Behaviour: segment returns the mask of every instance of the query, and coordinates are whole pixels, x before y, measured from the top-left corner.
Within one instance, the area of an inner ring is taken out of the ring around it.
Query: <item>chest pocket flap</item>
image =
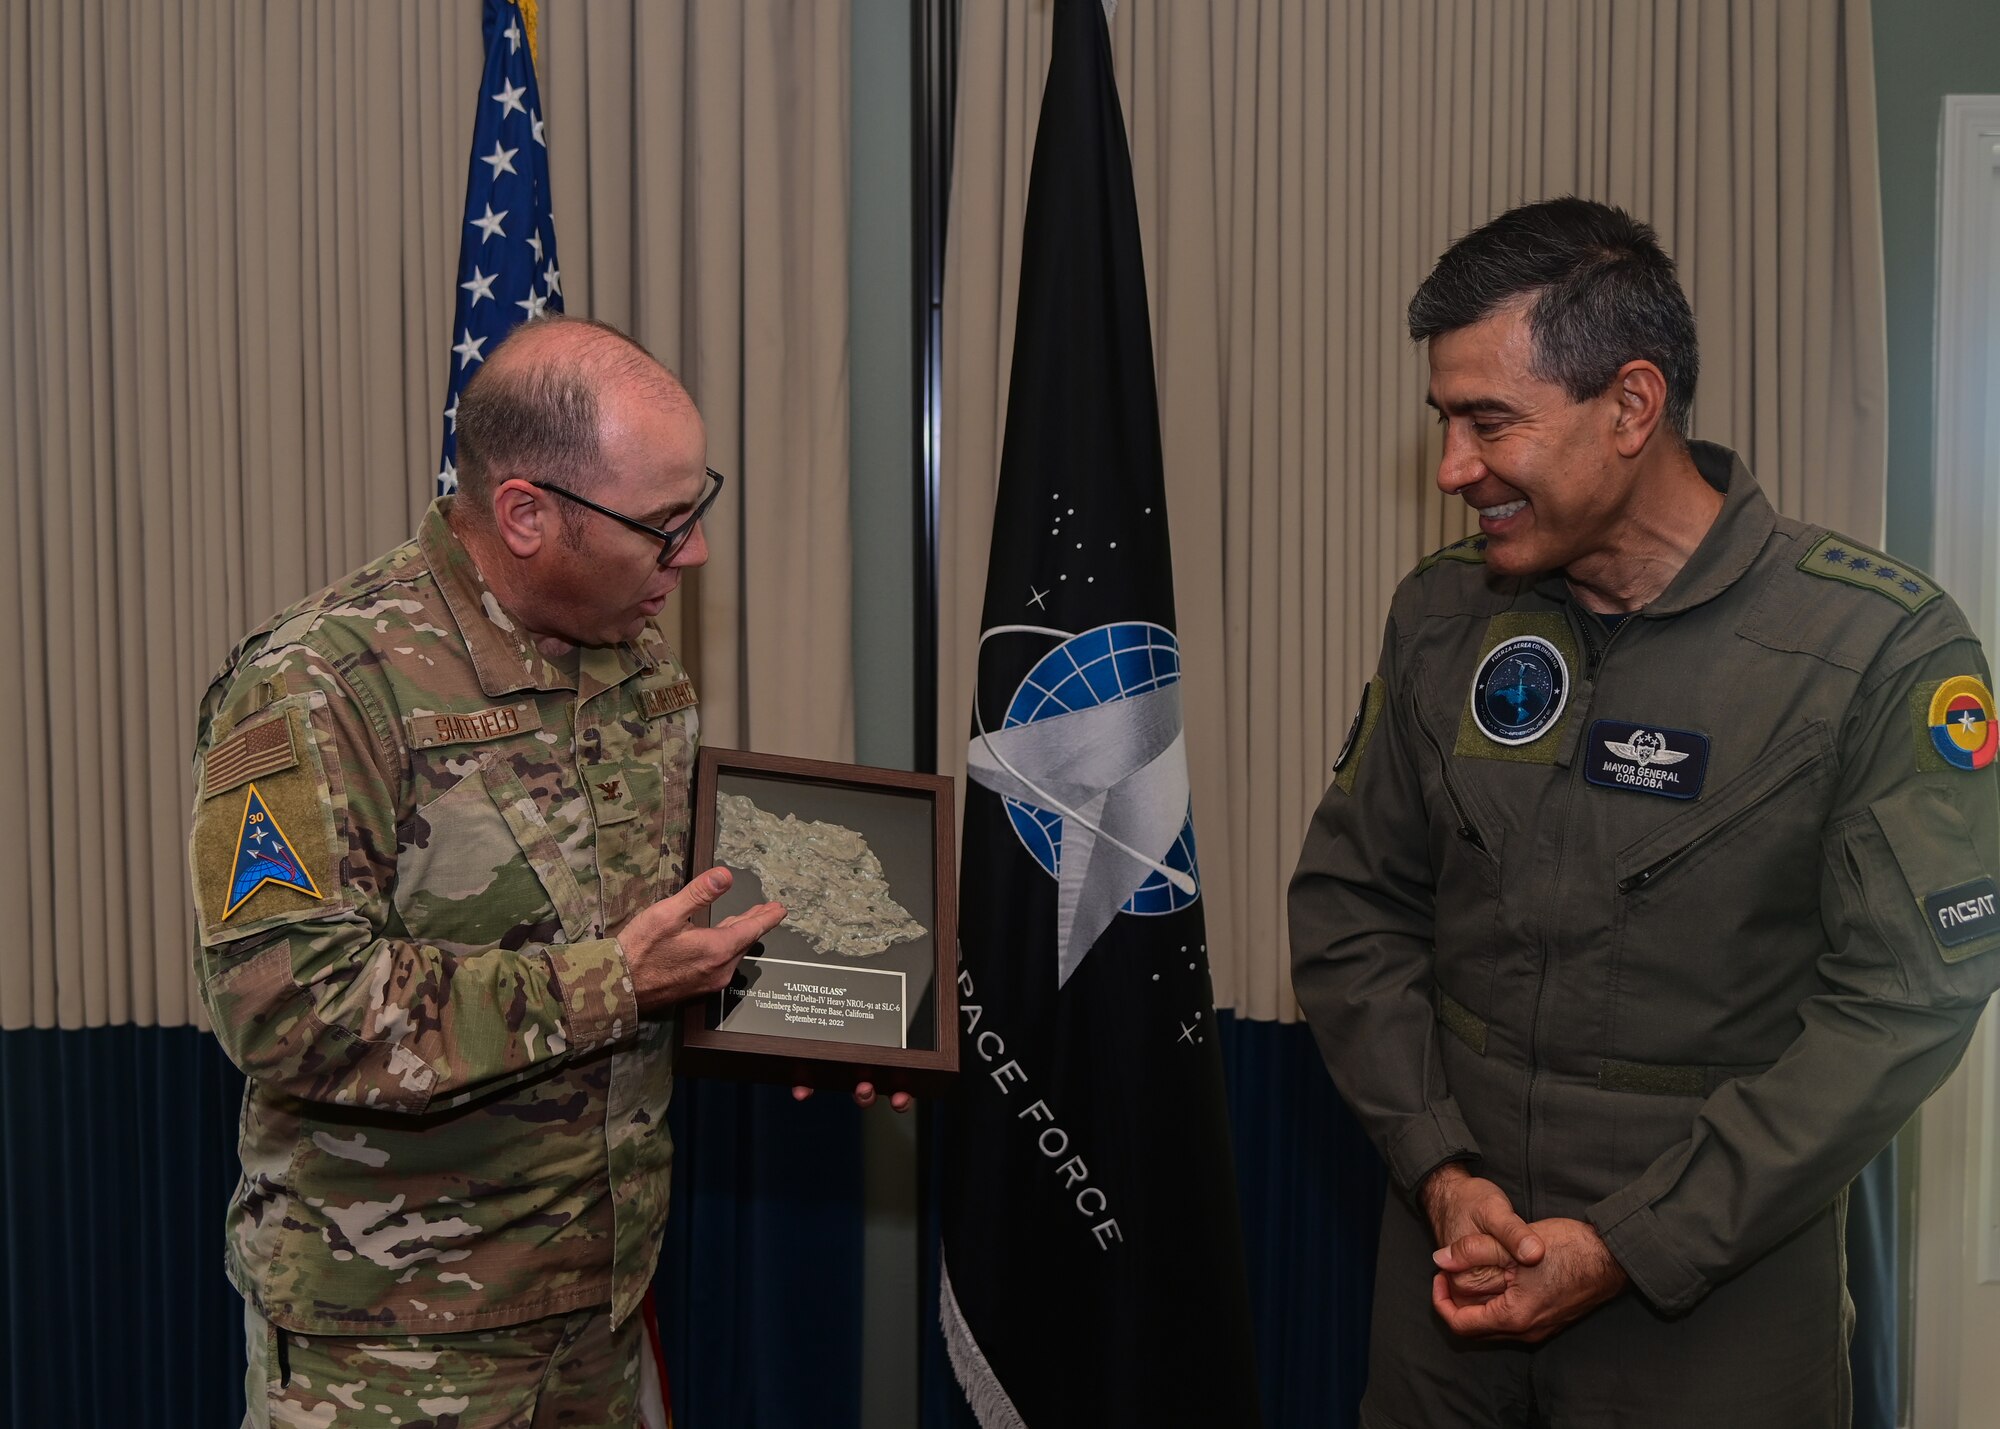
[[[558,934],[572,942],[592,935],[592,911],[551,827],[504,753],[488,748],[472,756],[473,768],[416,811],[416,827],[399,852],[395,903],[399,915],[411,935],[448,946],[484,948],[514,940],[551,941]]]
[[[481,754],[480,776],[488,793],[543,885],[570,941],[588,936],[592,926],[591,909],[562,850],[535,802],[508,761],[489,751]]]

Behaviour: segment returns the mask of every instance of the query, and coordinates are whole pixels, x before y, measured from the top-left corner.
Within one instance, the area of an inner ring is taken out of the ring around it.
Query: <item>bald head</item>
[[[553,314],[521,324],[493,351],[461,393],[457,415],[459,499],[452,510],[455,520],[482,525],[490,522],[494,488],[513,477],[549,482],[586,494],[599,483],[603,470],[604,409],[611,396],[629,397],[697,417],[692,401],[677,379],[639,343],[609,325],[584,318]],[[578,519],[578,512],[565,510],[565,524]]]

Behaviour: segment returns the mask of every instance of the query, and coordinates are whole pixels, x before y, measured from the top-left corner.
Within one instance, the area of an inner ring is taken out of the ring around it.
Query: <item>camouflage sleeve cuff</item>
[[[1391,1138],[1383,1151],[1393,1180],[1407,1198],[1415,1195],[1425,1178],[1446,1161],[1476,1160],[1480,1153],[1454,1099],[1447,1096],[1412,1118]]]
[[[561,1002],[564,1037],[571,1053],[583,1053],[635,1037],[640,1024],[634,985],[623,954],[615,938],[605,938],[550,946],[547,951],[555,988]]]
[[[1658,1215],[1650,1205],[1641,1205],[1626,1211],[1619,1206],[1626,1194],[1622,1191],[1586,1210],[1585,1218],[1594,1226],[1637,1290],[1659,1311],[1670,1316],[1687,1312],[1705,1296],[1710,1287],[1708,1280],[1670,1244]]]

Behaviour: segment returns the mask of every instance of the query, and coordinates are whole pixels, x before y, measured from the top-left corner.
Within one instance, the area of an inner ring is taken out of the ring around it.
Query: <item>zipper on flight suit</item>
[[[1455,819],[1459,837],[1483,853],[1488,850],[1483,838],[1468,817],[1464,804],[1452,782],[1449,759],[1441,745],[1424,719],[1418,702],[1413,691],[1410,701],[1414,722],[1438,757],[1441,783]]]
[[[1738,820],[1733,818],[1702,832],[1687,843],[1670,851],[1652,863],[1617,882],[1616,887],[1619,894],[1628,894],[1643,887],[1680,857],[1704,843],[1716,833],[1727,828]]]
[[[1594,676],[1616,631],[1605,631],[1602,620],[1588,611],[1580,611],[1580,607],[1573,600],[1566,608],[1570,618],[1569,622],[1584,652],[1586,676]]]
[[[1774,768],[1764,773],[1759,786],[1752,786],[1751,795],[1726,816],[1696,831],[1685,840],[1634,872],[1618,880],[1615,886],[1620,895],[1629,894],[1644,887],[1673,864],[1735,826],[1767,803],[1813,766],[1823,753],[1820,742],[1795,735],[1782,747]],[[1741,780],[1719,792],[1724,800],[1743,785]]]
[[[1539,1076],[1539,1030],[1549,986],[1550,944],[1546,924],[1539,942],[1540,961],[1537,973],[1537,989],[1527,1046],[1528,1072],[1524,1098],[1521,1161],[1525,1204],[1521,1212],[1530,1217],[1536,1194],[1532,1145],[1534,1122],[1534,1096]],[[1591,697],[1595,696],[1594,679],[1608,651],[1608,647],[1626,623],[1607,631],[1595,616],[1581,608],[1573,597],[1565,604],[1565,617],[1583,652],[1586,678],[1592,682]],[[1549,900],[1549,907],[1560,907],[1560,887],[1566,863],[1570,813],[1586,762],[1577,758],[1570,769],[1554,883],[1557,895]],[[1587,719],[1588,708],[1579,708],[1577,718]]]

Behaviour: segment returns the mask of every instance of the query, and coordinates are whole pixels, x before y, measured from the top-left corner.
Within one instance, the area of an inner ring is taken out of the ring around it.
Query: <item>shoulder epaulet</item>
[[[264,645],[264,649],[279,649],[295,643],[313,629],[325,615],[324,607],[316,605],[291,615],[273,627],[270,638]]]
[[[1812,544],[1798,562],[1798,568],[1813,575],[1865,589],[1892,600],[1914,614],[1943,593],[1940,588],[1923,573],[1837,533],[1828,532]]]
[[[1484,564],[1488,539],[1485,535],[1475,533],[1450,544],[1431,554],[1419,562],[1411,574],[1421,574],[1442,561],[1457,561],[1472,564]]]

